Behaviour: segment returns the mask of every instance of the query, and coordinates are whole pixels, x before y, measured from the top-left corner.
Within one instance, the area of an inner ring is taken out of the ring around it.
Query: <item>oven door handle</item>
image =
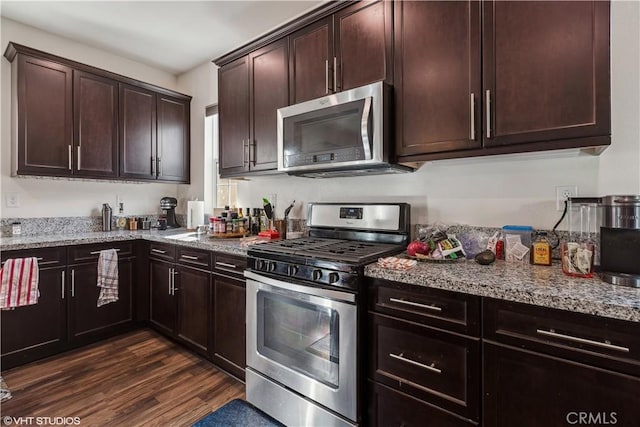
[[[364,99],[364,104],[362,116],[361,121],[361,135],[364,153],[364,159],[368,160],[372,159],[371,142],[369,132],[369,127],[370,115],[372,102],[372,98],[373,97],[369,96]]]
[[[300,293],[314,297],[321,297],[333,300],[342,301],[355,304],[355,294],[351,293],[334,290],[330,290],[318,287],[313,287],[286,282],[274,279],[245,270],[244,275],[247,278],[255,281],[262,285],[266,285],[273,288],[281,289],[285,291]]]

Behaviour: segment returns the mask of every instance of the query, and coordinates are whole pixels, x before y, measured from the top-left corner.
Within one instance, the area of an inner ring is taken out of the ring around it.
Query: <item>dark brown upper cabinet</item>
[[[248,172],[276,170],[277,166],[277,109],[288,105],[289,94],[288,65],[288,39],[284,38],[255,51],[224,66],[219,69],[219,106],[220,122],[219,129],[220,143],[219,147],[220,173],[222,177],[243,175]]]
[[[395,3],[396,32],[395,37],[395,90],[397,155],[402,156],[481,147],[481,139],[479,126],[481,97],[480,50],[480,3],[475,1],[403,1]]]
[[[541,141],[540,148],[553,148],[557,141],[588,137],[608,137],[610,133],[609,19],[609,1],[553,1],[543,2],[495,1],[484,4],[483,53],[483,72],[485,128],[483,134],[484,144],[488,147]]]
[[[12,64],[12,75],[13,108],[17,109],[14,133],[12,140],[15,152],[12,172],[21,175],[34,175],[155,181],[190,182],[190,97],[176,92],[10,42],[4,55]]]
[[[72,172],[73,128],[72,98],[73,88],[73,70],[66,66],[53,62],[20,54],[17,61],[13,62],[13,78],[18,84],[14,87],[17,97],[17,104],[14,98],[14,108],[17,107],[17,137],[14,141],[14,148],[17,152],[17,163],[14,168],[18,174],[61,176],[70,176]]]
[[[73,175],[96,177],[94,176],[116,177],[118,173],[118,85],[116,81],[81,71],[74,71],[74,117],[75,167],[73,171]]]
[[[389,64],[391,59],[392,31],[392,12],[391,1],[372,1],[358,2],[299,30],[290,36],[290,86],[291,90],[290,101],[293,104],[382,80],[392,81]]]
[[[120,105],[119,109],[120,125],[120,176],[132,179],[155,179],[157,175],[158,163],[156,155],[157,147],[156,140],[157,136],[156,129],[156,96],[155,92],[138,87],[120,83]]]
[[[157,171],[157,178],[166,181],[174,181],[186,183],[190,182],[190,130],[188,125],[190,116],[190,103],[185,100],[159,94],[155,97],[157,101],[157,151],[156,155],[158,164]]]
[[[516,1],[422,2],[403,1],[395,3],[395,90],[397,151],[401,161],[420,161],[447,158],[583,147],[602,147],[610,144],[609,9],[609,2],[592,1],[576,2],[520,2]]]

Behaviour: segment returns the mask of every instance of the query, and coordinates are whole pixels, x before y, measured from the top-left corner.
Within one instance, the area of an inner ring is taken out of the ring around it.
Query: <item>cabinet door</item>
[[[277,168],[277,109],[288,105],[289,94],[288,87],[288,39],[284,38],[249,55],[251,74],[250,102],[251,108],[251,140],[249,157],[251,170],[268,170]]]
[[[218,72],[219,96],[219,161],[220,175],[224,177],[232,174],[236,174],[248,171],[249,167],[249,122],[250,118],[249,107],[249,58],[245,56],[220,68]]]
[[[74,71],[74,116],[75,164],[73,175],[99,177],[116,177],[118,172],[117,160],[118,146],[118,89],[116,81],[79,71]]]
[[[350,89],[382,80],[392,83],[392,1],[379,0],[372,2],[359,2],[338,12],[334,16],[334,45],[337,70],[333,71],[336,79],[334,88],[338,91]]]
[[[395,1],[395,57],[396,155],[401,156],[465,149],[480,148],[481,141],[479,122],[481,101],[480,84],[480,7],[478,1]]]
[[[17,173],[25,174],[63,176],[70,175],[72,166],[71,152],[73,143],[72,84],[72,69],[68,67],[52,62],[19,55],[17,77],[18,117],[17,143],[18,155]]]
[[[214,291],[213,302],[213,358],[214,362],[241,379],[245,378],[244,370],[246,366],[246,332],[245,328],[246,296],[245,281],[232,279],[224,276],[212,274]]]
[[[72,266],[68,269],[70,277],[70,296],[68,308],[69,335],[71,342],[86,342],[121,331],[125,325],[133,320],[132,299],[132,289],[133,263],[132,259],[121,259],[118,263],[119,282],[118,287],[118,301],[98,307],[97,303],[101,289],[97,285],[97,263]]]
[[[610,134],[609,39],[609,1],[509,2],[498,1],[484,3],[483,54],[484,104],[489,107],[483,123],[490,125],[483,133],[486,147],[542,141],[539,149],[554,148],[558,143],[553,140],[606,135]]]
[[[54,269],[41,269],[39,275],[39,286],[40,296],[37,304],[0,311],[2,366],[3,370],[60,352],[64,349],[66,339],[65,282],[65,270],[60,268]]]
[[[190,103],[186,101],[162,95],[157,95],[157,158],[158,168],[157,175],[159,180],[174,181],[188,183],[190,179],[189,163],[190,149],[189,129],[190,117]]]
[[[172,336],[177,326],[177,304],[173,294],[172,281],[173,264],[154,260],[149,260],[150,272],[149,278],[150,288],[150,322],[162,332]]]
[[[119,118],[120,130],[119,134],[120,146],[120,176],[129,178],[142,179],[155,179],[157,174],[156,143],[156,96],[154,92],[137,87],[124,84],[119,84]]]
[[[592,420],[589,424],[594,425],[614,424],[620,426],[636,426],[640,415],[638,404],[638,390],[640,390],[640,378],[625,375],[558,358],[485,342],[484,351],[484,426],[514,426],[529,427],[578,424],[582,412]],[[597,417],[598,421],[592,421]]]
[[[210,273],[208,272],[186,267],[176,266],[175,283],[175,295],[178,301],[179,318],[177,331],[178,337],[195,347],[201,352],[206,354],[209,344],[209,329],[210,321],[209,317],[210,299]]]
[[[290,103],[294,104],[323,96],[329,94],[332,89],[333,49],[332,43],[333,25],[332,17],[327,17],[308,26],[290,35]]]

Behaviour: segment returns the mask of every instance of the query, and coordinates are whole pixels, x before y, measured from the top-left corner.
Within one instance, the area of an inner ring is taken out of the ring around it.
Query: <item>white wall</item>
[[[211,146],[205,143],[205,107],[217,103],[218,96],[217,85],[217,67],[211,61],[207,62],[179,76],[177,80],[178,90],[192,95],[191,108],[191,185],[181,185],[179,191],[179,212],[185,212],[187,200],[205,200],[205,212],[210,212],[212,207],[209,195],[211,194],[212,172],[211,164],[213,155]]]
[[[551,228],[560,216],[555,209],[555,187],[559,185],[579,185],[579,195],[640,194],[640,76],[640,2],[613,1],[612,5],[611,60],[612,145],[599,156],[570,156],[563,152],[551,152],[529,155],[516,155],[432,162],[426,164],[416,173],[399,176],[376,176],[365,178],[351,178],[313,179],[289,177],[256,178],[238,185],[240,206],[261,206],[261,197],[277,193],[277,214],[282,215],[282,210],[294,199],[298,202],[321,201],[404,201],[412,204],[412,223],[437,221],[487,226],[501,226],[507,224],[526,224],[541,228]],[[300,205],[292,212],[291,217],[305,217],[306,209]]]
[[[1,116],[0,127],[0,154],[1,184],[0,217],[16,217],[77,216],[97,215],[102,203],[107,202],[114,206],[117,194],[123,197],[126,214],[139,214],[159,212],[159,199],[164,196],[176,196],[178,186],[174,184],[156,184],[124,183],[51,179],[19,178],[10,176],[11,160],[11,64],[2,57],[0,69]],[[177,81],[175,76],[140,63],[21,24],[3,17],[0,22],[0,46],[3,52],[7,45],[11,41],[86,64],[171,89],[177,89]],[[6,208],[5,199],[6,194],[18,194],[21,206],[17,208]]]

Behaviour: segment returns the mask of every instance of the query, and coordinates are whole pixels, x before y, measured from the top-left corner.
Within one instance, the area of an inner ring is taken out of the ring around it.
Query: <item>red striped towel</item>
[[[38,303],[39,292],[38,288],[39,278],[39,272],[37,258],[32,257],[30,258],[24,258],[8,259],[4,264],[1,271],[0,290],[0,309],[5,309],[34,304]]]
[[[119,283],[118,258],[117,251],[114,249],[107,249],[100,252],[97,271],[97,286],[101,288],[97,303],[97,307],[113,302],[118,301],[118,287]]]

